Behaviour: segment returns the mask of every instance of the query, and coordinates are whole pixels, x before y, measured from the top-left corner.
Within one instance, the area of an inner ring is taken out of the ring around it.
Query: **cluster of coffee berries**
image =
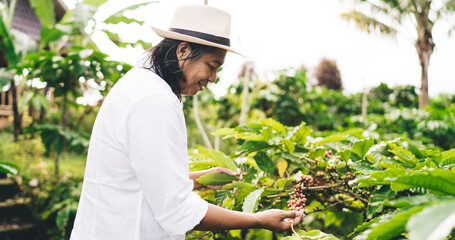
[[[290,199],[287,204],[287,206],[290,210],[294,210],[298,211],[302,209],[306,206],[306,197],[303,193],[304,188],[311,186],[313,183],[313,179],[311,176],[307,175],[302,175],[300,180],[297,184],[295,188],[294,194],[291,195]]]

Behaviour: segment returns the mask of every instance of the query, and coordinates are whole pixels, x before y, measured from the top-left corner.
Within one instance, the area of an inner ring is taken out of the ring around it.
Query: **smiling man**
[[[194,180],[208,173],[220,172],[232,175],[241,174],[224,168],[217,168],[196,172],[189,172],[187,145],[187,131],[181,103],[182,95],[195,95],[211,82],[215,82],[217,69],[223,64],[227,51],[234,52],[229,45],[230,15],[224,11],[209,6],[184,6],[177,9],[170,27],[168,31],[152,28],[156,33],[164,38],[160,43],[149,51],[144,65],[130,70],[112,89],[107,96],[97,116],[91,137],[82,192],[71,238],[73,240],[87,240],[104,239],[108,240],[171,239],[184,239],[186,232],[192,229],[205,230],[218,230],[248,228],[264,228],[276,231],[285,231],[291,228],[291,219],[296,224],[300,223],[304,212],[269,210],[254,214],[232,211],[207,203],[191,190],[203,186]]]

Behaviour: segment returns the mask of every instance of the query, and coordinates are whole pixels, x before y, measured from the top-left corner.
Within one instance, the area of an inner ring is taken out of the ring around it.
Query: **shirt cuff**
[[[168,234],[172,236],[184,236],[187,232],[191,230],[197,225],[198,225],[205,216],[208,210],[208,202],[202,199],[197,193],[191,192],[188,196],[184,203],[179,206],[177,211],[174,212],[179,213],[178,216],[174,216],[173,218],[178,218],[171,222],[178,223],[173,226],[168,226]]]

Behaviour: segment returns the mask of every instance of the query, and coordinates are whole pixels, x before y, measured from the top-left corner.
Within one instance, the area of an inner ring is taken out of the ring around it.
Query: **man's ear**
[[[177,58],[179,61],[186,60],[189,56],[191,52],[191,50],[190,45],[186,42],[181,42],[177,48],[176,53]]]

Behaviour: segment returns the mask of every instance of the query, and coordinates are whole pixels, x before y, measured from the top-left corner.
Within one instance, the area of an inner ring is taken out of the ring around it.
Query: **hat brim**
[[[220,48],[239,55],[243,57],[245,57],[244,55],[238,52],[227,46],[215,43],[198,38],[178,33],[164,30],[151,26],[152,30],[158,35],[164,38],[166,38],[184,41],[210,46]]]

